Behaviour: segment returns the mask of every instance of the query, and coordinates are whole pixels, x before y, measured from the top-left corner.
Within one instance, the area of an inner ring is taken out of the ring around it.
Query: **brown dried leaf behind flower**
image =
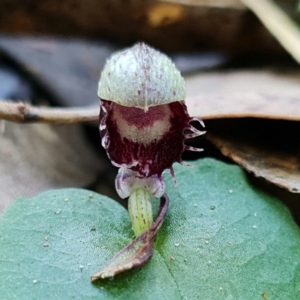
[[[300,121],[300,72],[293,70],[283,70],[279,68],[274,68],[267,70],[260,70],[254,69],[234,71],[205,72],[192,76],[186,78],[187,90],[187,95],[186,104],[191,115],[196,116],[200,116],[205,120],[222,118],[253,117],[271,119],[294,120]]]
[[[239,164],[249,172],[256,176],[276,185],[293,193],[300,193],[300,142],[299,138],[300,122],[271,121],[255,119],[232,119],[230,120],[222,120],[210,121],[207,125],[209,129],[206,138],[210,141],[226,156]]]
[[[192,114],[202,116],[206,121],[207,133],[206,138],[210,140],[223,154],[242,166],[251,173],[293,193],[300,193],[300,142],[299,138],[300,122],[300,88],[299,84],[300,76],[298,71],[279,68],[274,68],[267,70],[249,70],[208,72],[187,78],[187,85],[188,97],[186,101],[189,110]]]

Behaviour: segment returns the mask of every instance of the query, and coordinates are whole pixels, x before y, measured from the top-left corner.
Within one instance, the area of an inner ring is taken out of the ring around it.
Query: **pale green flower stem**
[[[153,219],[151,199],[151,195],[147,189],[139,188],[132,191],[128,203],[128,210],[132,225],[132,228],[137,238],[139,236],[153,224]]]

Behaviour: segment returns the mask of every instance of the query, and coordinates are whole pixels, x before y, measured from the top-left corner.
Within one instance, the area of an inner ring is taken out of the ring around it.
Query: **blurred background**
[[[299,161],[300,75],[296,53],[300,36],[296,29],[300,20],[296,1],[288,0],[265,1],[233,0],[181,0],[163,1],[141,0],[47,0],[39,2],[32,0],[0,0],[0,101],[23,102],[38,106],[56,106],[67,107],[98,106],[97,82],[106,59],[115,51],[141,41],[166,53],[171,57],[186,79],[188,92],[187,104],[191,111],[196,107],[195,114],[205,120],[209,135],[193,142],[195,146],[206,148],[203,154],[184,154],[184,159],[191,160],[209,156],[239,164],[249,172],[249,177],[255,185],[277,195],[290,207],[297,221],[299,221],[300,165]],[[68,125],[30,124],[22,125],[1,121],[0,178],[0,212],[19,195],[29,197],[47,189],[72,186],[89,188],[119,200],[114,190],[116,168],[112,167],[102,147],[96,123]]]

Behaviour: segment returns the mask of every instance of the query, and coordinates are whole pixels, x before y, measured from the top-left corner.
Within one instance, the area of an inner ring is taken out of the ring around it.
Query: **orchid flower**
[[[119,168],[118,174],[115,182],[116,190],[121,198],[129,197],[128,208],[133,230],[138,239],[155,227],[157,231],[152,235],[151,248],[152,253],[153,239],[163,220],[167,208],[161,207],[158,219],[153,223],[151,196],[162,197],[164,205],[168,205],[165,182],[162,175],[165,170],[169,170],[176,184],[173,168],[173,162],[183,163],[181,156],[184,150],[201,151],[200,149],[185,145],[185,140],[204,134],[190,123],[197,120],[203,127],[204,125],[200,119],[190,117],[184,102],[186,91],[184,79],[173,63],[167,56],[143,43],[139,43],[131,47],[115,54],[107,61],[100,78],[98,88],[98,95],[100,99],[100,123],[99,127],[103,145],[113,165]],[[123,266],[118,272],[102,272],[97,278],[111,276],[123,270]],[[112,265],[119,263],[118,254],[112,259]],[[128,251],[130,245],[121,251]],[[141,260],[136,266],[142,265]]]

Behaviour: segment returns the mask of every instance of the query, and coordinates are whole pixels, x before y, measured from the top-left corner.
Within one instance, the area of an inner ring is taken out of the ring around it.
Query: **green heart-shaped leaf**
[[[89,277],[102,266],[117,252],[131,241],[133,236],[128,215],[125,209],[109,198],[95,194],[85,190],[71,189],[49,191],[31,199],[19,199],[5,211],[0,220],[0,298],[6,300],[23,299],[127,299],[244,299],[300,299],[300,231],[294,222],[288,210],[277,200],[255,189],[248,181],[244,173],[240,168],[210,159],[203,159],[194,163],[194,168],[175,167],[179,185],[177,189],[173,188],[171,180],[167,180],[170,207],[165,221],[156,238],[155,249],[152,259],[142,268],[118,275],[112,280],[99,281],[91,285]]]

